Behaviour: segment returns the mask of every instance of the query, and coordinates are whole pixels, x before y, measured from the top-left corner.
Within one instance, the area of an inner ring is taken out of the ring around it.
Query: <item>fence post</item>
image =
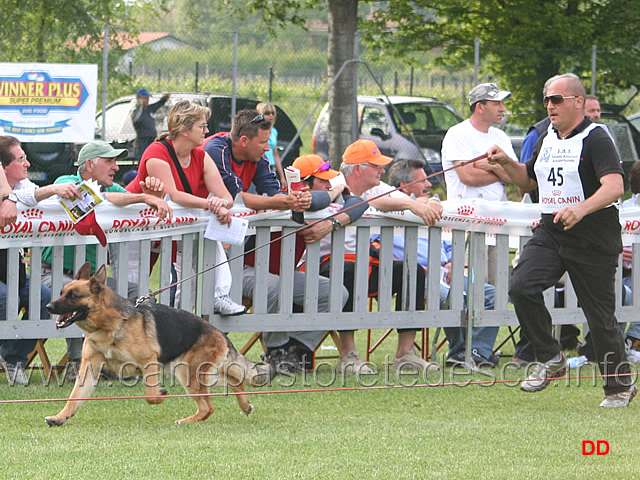
[[[161,69],[158,69],[158,81],[157,86],[158,84],[158,88],[160,91],[161,83]]]
[[[410,76],[409,95],[412,96],[413,94],[414,76],[414,68],[415,67],[411,66],[410,72]]]
[[[272,104],[272,97],[273,77],[273,68],[271,65],[269,68],[268,91],[268,102]]]
[[[474,44],[474,85],[477,85],[479,83],[480,55],[480,40],[476,36]]]
[[[103,56],[103,74],[102,109],[102,140],[107,142],[106,135],[106,113],[107,99],[108,77],[108,38],[109,28],[108,24],[105,24],[104,29]]]
[[[231,114],[231,118],[235,117],[236,111],[237,83],[238,65],[238,42],[239,36],[238,31],[234,31],[234,36],[233,64],[232,75],[233,75],[232,82],[232,95]]]
[[[592,48],[592,69],[591,88],[591,92],[590,90],[591,95],[595,95],[596,91],[596,73],[597,51],[597,45],[593,43]]]
[[[195,63],[195,81],[194,90],[197,94],[198,90],[199,70],[199,63],[197,60]]]
[[[359,129],[358,120],[358,103],[357,99],[358,93],[358,64],[357,62],[353,64],[354,74],[353,80],[354,82],[353,114],[352,129],[352,142],[356,141],[359,137],[358,133]],[[359,34],[356,30],[355,34],[354,45],[354,59],[358,60],[359,56]]]

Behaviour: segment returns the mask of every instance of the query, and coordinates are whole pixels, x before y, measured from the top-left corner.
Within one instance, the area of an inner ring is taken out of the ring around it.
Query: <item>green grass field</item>
[[[428,382],[445,386],[303,393],[277,393],[250,397],[256,411],[248,418],[241,413],[233,397],[213,397],[216,412],[204,423],[176,426],[173,421],[192,414],[196,406],[190,398],[168,398],[162,405],[150,406],[140,399],[88,401],[62,428],[49,428],[43,418],[58,413],[63,402],[1,404],[3,460],[0,464],[0,479],[207,479],[334,479],[369,478],[394,479],[434,478],[451,479],[564,479],[639,478],[635,429],[640,400],[625,409],[599,409],[602,393],[599,380],[586,379],[557,381],[541,393],[528,394],[505,384],[461,386],[470,380],[490,382],[489,374],[466,375],[461,369],[453,379],[459,385],[445,385],[451,381],[451,369],[445,368],[442,382],[438,374],[430,374]],[[34,370],[29,387],[9,387],[0,373],[0,400],[67,398],[72,384],[43,386],[40,371]],[[278,378],[267,390],[313,389],[323,387],[359,386],[353,377],[333,382],[327,367],[316,377]],[[100,397],[143,395],[143,387],[101,384],[93,394]],[[605,440],[611,445],[608,455],[582,456],[582,440]],[[395,340],[392,336],[371,358],[382,369],[385,356],[394,354]],[[63,340],[50,340],[46,346],[53,359],[64,352]],[[523,370],[506,370],[506,379],[522,379]],[[246,334],[231,334],[231,339],[239,348],[247,338]],[[361,352],[365,350],[365,331],[356,336]],[[405,384],[424,381],[409,374],[403,378]],[[169,386],[169,394],[183,394],[181,386]],[[256,361],[259,353],[255,346],[247,355]],[[501,379],[500,368],[491,374]],[[377,385],[386,383],[381,375]],[[334,359],[321,361],[334,364]]]

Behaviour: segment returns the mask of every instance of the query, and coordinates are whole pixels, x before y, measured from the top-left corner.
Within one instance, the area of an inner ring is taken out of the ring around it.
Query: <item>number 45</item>
[[[549,182],[553,184],[553,186],[562,186],[563,184],[563,175],[562,173],[563,167],[557,167],[553,168],[553,166],[550,170],[547,180]]]

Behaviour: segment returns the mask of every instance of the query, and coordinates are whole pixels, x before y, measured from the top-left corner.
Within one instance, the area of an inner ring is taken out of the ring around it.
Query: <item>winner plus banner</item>
[[[0,128],[4,134],[13,136],[24,142],[58,142],[81,143],[93,141],[97,98],[97,65],[70,64],[22,63],[0,63]]]

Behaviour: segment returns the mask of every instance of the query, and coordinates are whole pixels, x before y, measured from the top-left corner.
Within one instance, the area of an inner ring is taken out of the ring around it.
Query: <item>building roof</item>
[[[142,32],[135,36],[123,32],[119,32],[116,37],[118,43],[124,51],[129,50],[137,47],[143,45],[155,42],[159,40],[166,40],[168,39],[178,43],[184,44],[186,46],[187,44],[181,40],[166,32]],[[89,42],[89,36],[83,36],[78,39],[77,44],[78,48],[86,48]],[[102,41],[99,42],[99,47],[102,48]]]

